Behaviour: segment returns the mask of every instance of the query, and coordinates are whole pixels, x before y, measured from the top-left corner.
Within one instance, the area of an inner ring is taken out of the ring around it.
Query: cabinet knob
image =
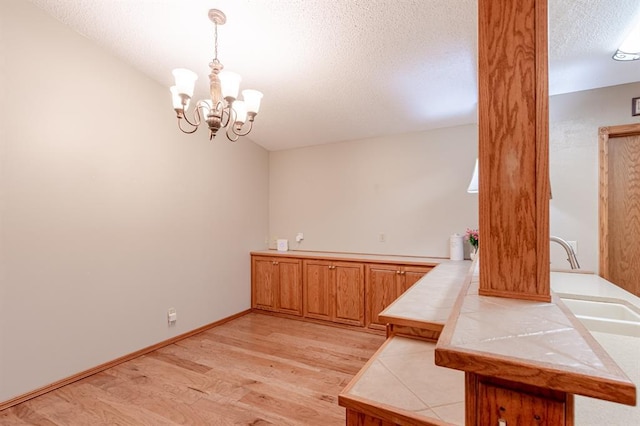
[[[400,271],[396,271],[396,274],[399,275],[400,273]]]
[[[401,271],[400,273],[401,275],[405,275],[406,273],[406,271]]]

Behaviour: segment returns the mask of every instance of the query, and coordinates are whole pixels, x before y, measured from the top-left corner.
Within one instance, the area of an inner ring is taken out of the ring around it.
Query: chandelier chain
[[[218,61],[218,24],[214,22],[214,62],[217,61]]]

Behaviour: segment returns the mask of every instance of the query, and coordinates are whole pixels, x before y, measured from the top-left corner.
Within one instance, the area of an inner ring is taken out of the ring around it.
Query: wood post
[[[548,124],[547,0],[478,0],[479,54],[479,181],[481,259],[479,291],[481,295],[545,301],[550,301],[549,236]]]

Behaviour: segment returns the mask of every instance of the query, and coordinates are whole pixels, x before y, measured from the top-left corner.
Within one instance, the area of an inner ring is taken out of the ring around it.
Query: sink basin
[[[602,332],[636,337],[640,337],[640,312],[631,307],[624,304],[610,301],[602,301],[562,298],[563,302],[582,323],[591,331]]]

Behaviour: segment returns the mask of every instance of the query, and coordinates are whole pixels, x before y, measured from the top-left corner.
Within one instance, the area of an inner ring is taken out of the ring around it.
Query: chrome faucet
[[[555,236],[551,236],[549,241],[555,242],[559,244],[563,247],[566,252],[568,257],[567,259],[571,265],[571,269],[579,269],[580,267],[575,253],[571,245],[566,241],[561,238]]]

